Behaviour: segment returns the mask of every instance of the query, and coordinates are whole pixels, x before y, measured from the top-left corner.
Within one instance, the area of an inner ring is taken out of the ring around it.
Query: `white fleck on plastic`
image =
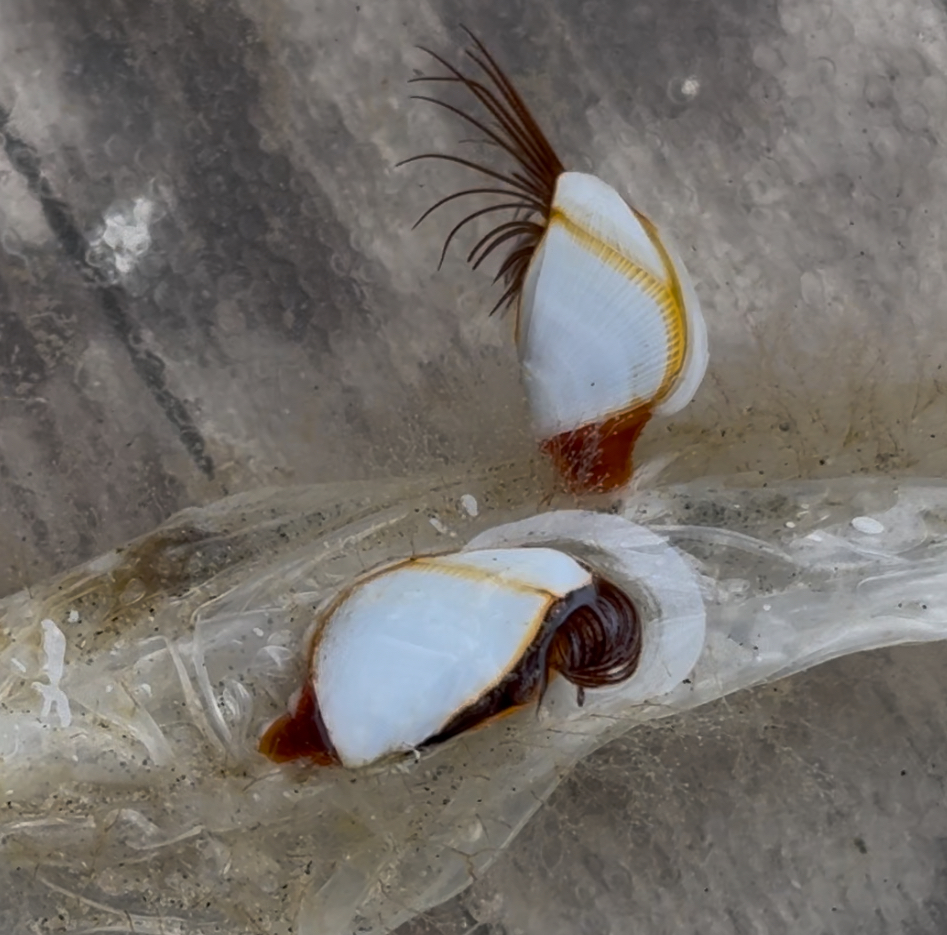
[[[66,728],[70,725],[72,717],[68,698],[59,686],[64,673],[66,637],[52,619],[42,619],[41,625],[43,630],[43,648],[46,658],[43,670],[48,675],[49,683],[33,682],[33,686],[43,696],[43,704],[40,716],[44,721],[50,718],[54,707],[60,727]]]
[[[78,611],[74,609],[69,611],[67,619],[68,623],[73,624],[80,623],[81,617]]]
[[[472,519],[477,517],[479,513],[479,506],[475,497],[470,494],[465,494],[459,499],[463,508]]]
[[[429,521],[430,525],[439,533],[443,535],[449,534],[449,529],[437,516],[430,516]]]
[[[850,521],[853,528],[862,533],[868,535],[881,535],[885,530],[885,525],[872,517],[866,516],[857,516]]]

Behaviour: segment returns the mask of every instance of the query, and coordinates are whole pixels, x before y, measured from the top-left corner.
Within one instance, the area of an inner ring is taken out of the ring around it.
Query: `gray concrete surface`
[[[460,20],[477,31],[509,69],[569,166],[596,171],[673,232],[696,279],[710,330],[712,366],[695,403],[671,425],[650,425],[641,452],[655,464],[669,461],[660,482],[737,474],[757,481],[870,472],[945,477],[945,245],[947,241],[947,10],[942,3],[841,0],[495,3],[263,0],[0,0],[0,593],[8,593],[145,531],[180,507],[265,484],[386,476],[525,454],[530,446],[508,319],[490,318],[487,279],[464,268],[459,250],[435,273],[446,217],[409,231],[420,211],[462,178],[446,167],[393,167],[398,160],[463,135],[439,113],[408,102],[405,80],[427,64],[415,42],[457,55]],[[942,647],[852,658],[619,741],[589,760],[561,788],[498,865],[468,893],[401,932],[939,932],[947,928]]]

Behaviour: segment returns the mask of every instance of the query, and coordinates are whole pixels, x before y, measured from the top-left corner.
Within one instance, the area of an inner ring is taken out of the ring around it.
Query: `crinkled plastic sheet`
[[[57,930],[153,933],[383,933],[461,890],[488,866],[577,760],[642,721],[676,714],[740,689],[788,675],[848,652],[947,636],[947,488],[942,484],[861,477],[754,489],[709,481],[640,493],[611,508],[666,540],[694,572],[707,608],[707,644],[692,677],[659,703],[619,710],[592,691],[584,710],[552,691],[539,711],[529,710],[448,744],[419,758],[362,772],[271,764],[254,750],[261,727],[283,710],[303,675],[305,635],[317,607],[353,576],[378,563],[416,552],[459,548],[479,534],[495,545],[518,529],[487,532],[500,524],[523,521],[542,532],[544,503],[532,467],[505,466],[470,476],[377,484],[339,484],[265,491],[182,512],[148,536],[0,605],[0,789],[0,926],[10,932],[43,931],[54,906]]]

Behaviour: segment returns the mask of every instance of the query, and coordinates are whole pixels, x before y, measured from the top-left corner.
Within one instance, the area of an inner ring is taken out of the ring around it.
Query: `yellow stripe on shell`
[[[623,253],[620,248],[601,239],[557,207],[550,214],[547,230],[555,225],[562,227],[578,245],[622,275],[650,297],[655,299],[667,329],[668,357],[660,389],[651,400],[631,400],[629,411],[642,403],[655,404],[668,394],[683,367],[686,351],[687,329],[683,298],[680,283],[671,260],[653,224],[643,214],[631,209],[660,256],[669,280],[663,282]]]
[[[668,283],[675,309],[676,322],[673,340],[679,344],[674,353],[679,355],[679,359],[669,378],[669,383],[681,372],[687,348],[688,333],[685,302],[679,276],[674,263],[663,242],[654,224],[644,215],[632,207],[633,212],[659,254],[668,276]]]
[[[452,564],[446,564],[438,561],[439,555],[430,557],[415,557],[408,560],[403,564],[418,567],[449,576],[496,585],[498,581],[506,588],[515,592],[544,595],[553,600],[560,599],[549,590],[524,583],[506,579],[498,579],[497,575],[488,570],[475,567],[470,565]]]

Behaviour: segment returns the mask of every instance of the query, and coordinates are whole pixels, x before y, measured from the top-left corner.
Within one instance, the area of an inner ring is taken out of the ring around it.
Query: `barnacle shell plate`
[[[547,230],[531,262],[520,302],[517,337],[526,388],[537,433],[545,439],[641,409],[644,422],[652,413],[669,414],[681,409],[694,395],[706,370],[708,358],[706,330],[695,291],[680,258],[644,217],[631,210],[616,191],[595,176],[568,171],[559,176]]]
[[[315,692],[326,727],[343,765],[354,767],[365,765],[392,753],[418,747],[514,668],[537,634],[552,603],[591,582],[591,574],[567,555],[547,548],[471,551],[416,559],[376,573],[357,584],[328,617],[316,640],[313,677]]]

